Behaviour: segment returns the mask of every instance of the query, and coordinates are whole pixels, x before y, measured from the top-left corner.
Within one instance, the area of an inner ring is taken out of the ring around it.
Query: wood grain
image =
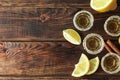
[[[71,0],[67,1],[69,0],[56,0],[58,1],[54,0],[33,0],[35,1],[31,0],[25,0],[27,1],[21,0],[0,0],[0,6],[3,7],[32,7],[47,8],[66,8],[64,7],[69,8],[73,7],[80,8],[90,8],[89,3],[91,1],[87,0],[73,0],[75,1]],[[120,1],[118,0],[118,4]]]
[[[63,41],[64,39],[62,35],[62,32],[64,29],[71,28],[75,29],[72,21],[74,14],[78,11],[82,9],[74,8],[59,8],[61,9],[55,8],[47,8],[43,9],[39,8],[23,8],[19,7],[21,8],[0,8],[0,40],[3,41],[11,40],[16,41],[14,40],[23,41],[37,41],[54,40]],[[83,38],[88,34],[94,32],[94,33],[98,33],[102,35],[103,36],[105,40],[109,38],[114,39],[116,39],[111,37],[106,34],[103,28],[103,25],[106,19],[110,16],[114,14],[115,15],[119,15],[119,10],[117,10],[116,9],[115,14],[113,12],[109,12],[104,14],[99,15],[98,13],[94,12],[93,14],[95,18],[95,20],[94,25],[92,29],[86,32],[82,32],[78,31]],[[100,16],[97,16],[98,15]]]
[[[106,41],[109,37],[109,39],[117,39],[111,37],[106,34],[103,28],[103,25],[105,21],[109,16],[114,15],[120,15],[119,12],[120,9],[118,5],[118,9],[113,12],[111,12],[100,14],[91,9],[89,5],[89,0],[79,0],[69,1],[57,0],[59,1],[53,0],[44,0],[46,1],[40,0],[34,0],[36,1],[29,0],[23,1],[25,0],[12,0],[14,1],[8,0],[0,0],[0,3],[2,7],[0,7],[0,40],[3,41],[42,41],[50,41],[55,40],[60,41],[64,41],[64,39],[62,35],[62,30],[66,29],[67,28],[71,28],[75,29],[72,21],[73,19],[73,17],[77,11],[79,11],[83,9],[85,9],[91,12],[94,16],[95,20],[94,25],[92,29],[86,32],[82,32],[78,31],[83,38],[88,34],[93,32],[101,34],[104,38]],[[62,6],[60,7],[56,7],[56,5],[53,9],[53,6],[49,7],[48,8],[47,4],[60,4]],[[30,4],[38,5],[36,4],[45,4],[44,7],[39,7],[41,6],[35,7]],[[72,4],[70,5],[76,4],[81,5],[76,7],[74,6],[70,7],[66,4]],[[64,4],[69,7],[66,7],[62,5],[64,3]],[[28,7],[24,7],[24,5],[25,5]],[[4,6],[5,4],[6,6],[6,7]],[[119,1],[118,4],[119,6]],[[21,4],[25,4],[23,5]]]
[[[16,76],[20,77],[24,76],[29,77],[53,77],[58,78],[60,77],[64,79],[65,78],[71,78],[72,80],[71,74],[74,68],[74,66],[78,61],[82,52],[86,53],[83,48],[82,46],[76,46],[71,44],[67,42],[2,42],[1,44],[1,48],[5,48],[6,49],[2,49],[0,55],[0,75],[3,76],[9,77],[10,76]],[[108,76],[105,72],[104,73],[100,67],[99,68],[98,70],[94,75],[82,77],[83,78],[94,78],[95,75],[97,79],[106,76],[106,78],[108,77],[112,77],[112,76],[117,77],[119,76],[119,73],[111,76],[109,74]],[[106,50],[104,50],[98,55],[101,59],[102,56],[106,54]],[[94,57],[96,57],[92,55],[86,54],[89,58],[90,59]]]
[[[85,1],[81,0],[73,0],[75,1],[71,0],[67,1],[68,0],[56,0],[58,1],[54,0],[33,0],[35,1],[31,0],[26,0],[28,1],[20,0],[0,0],[0,6],[5,7],[33,7],[48,8],[59,8],[68,7],[66,8],[71,7],[79,7],[80,6],[84,7],[88,6],[86,7],[90,6],[86,3],[89,3],[89,0],[83,0]],[[83,5],[84,4],[86,5]]]
[[[90,33],[97,33],[103,36],[104,40],[110,39],[120,50],[120,45],[118,45],[117,36],[116,38],[108,36],[105,32],[103,28],[103,25],[105,21],[109,16],[114,15],[119,15],[120,17],[120,0],[118,0],[118,8],[114,11],[109,12],[105,13],[98,13],[91,9],[89,4],[90,0],[0,0],[0,80],[119,80],[120,73],[115,74],[113,75],[109,75],[103,71],[100,66],[99,68],[95,74],[89,76],[85,76],[80,78],[75,78],[71,76],[71,74],[74,68],[74,66],[78,61],[80,57],[81,53],[85,53],[89,58],[90,59],[96,56],[99,56],[100,58],[106,54],[108,52],[104,49],[100,54],[96,55],[92,55],[88,54],[87,53],[83,48],[82,44],[78,46],[73,45],[67,42],[66,41],[63,37],[62,32],[64,29],[71,28],[76,30],[81,36],[82,40],[83,40],[86,35]],[[75,13],[84,9],[89,11],[94,15],[95,21],[93,27],[89,31],[83,32],[79,31],[74,28],[73,21],[73,17]]]
[[[1,77],[0,79],[3,80],[119,80],[119,78],[112,79],[102,78],[97,78],[85,79],[81,79],[79,78],[80,79],[74,78],[64,78],[58,77],[60,78],[47,77],[41,77],[43,78],[39,77],[9,77],[3,78]]]

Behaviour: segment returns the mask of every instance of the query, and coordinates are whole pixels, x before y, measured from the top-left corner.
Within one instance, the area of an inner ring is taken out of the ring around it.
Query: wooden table
[[[74,66],[78,61],[81,54],[82,53],[86,53],[86,55],[90,58],[97,56],[102,57],[108,52],[104,49],[100,54],[94,56],[87,53],[83,48],[82,44],[78,46],[70,44],[70,43],[66,41],[63,37],[62,32],[64,29],[71,28],[76,30],[81,35],[82,39],[83,40],[86,35],[90,33],[97,33],[103,36],[104,40],[110,39],[111,41],[117,45],[120,50],[120,47],[117,42],[118,37],[111,37],[109,36],[104,32],[103,25],[105,21],[109,16],[114,15],[120,15],[120,0],[118,0],[118,7],[115,11],[104,13],[98,13],[91,9],[89,4],[90,0],[0,0],[0,54],[0,80],[17,80],[15,79],[22,80],[119,80],[120,74],[120,73],[114,74],[115,75],[110,75],[104,72],[101,68],[101,65],[95,74],[89,76],[85,76],[80,78],[75,78],[71,76],[71,74],[74,68]],[[84,32],[79,31],[74,28],[73,22],[72,22],[74,14],[78,11],[82,10],[83,9],[90,11],[93,15],[94,15],[95,19],[94,25],[92,29],[88,31]]]

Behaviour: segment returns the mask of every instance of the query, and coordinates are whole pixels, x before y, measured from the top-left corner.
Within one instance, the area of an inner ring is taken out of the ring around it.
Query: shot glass
[[[94,33],[90,33],[92,34],[88,34],[84,39],[83,41],[83,45],[84,49],[90,54],[94,54],[92,55],[100,53],[103,49],[104,47],[104,41],[102,37],[103,36],[99,36],[101,35]]]
[[[114,16],[110,16],[105,22],[104,25],[104,29],[107,34],[113,37],[120,36],[120,17],[116,15],[112,15]]]
[[[74,15],[73,22],[73,23],[75,27],[76,28],[81,31],[86,31],[90,29],[91,29],[92,25],[93,27],[94,18],[92,14],[88,11],[84,10],[82,10],[78,12]]]
[[[107,53],[106,55],[102,57],[101,64],[102,69],[107,73],[110,74],[114,74],[119,72],[120,70],[120,56],[115,53]]]

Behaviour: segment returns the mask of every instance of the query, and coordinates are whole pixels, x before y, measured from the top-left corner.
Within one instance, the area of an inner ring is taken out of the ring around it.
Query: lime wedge
[[[117,0],[91,0],[90,3],[91,8],[99,12],[107,12],[111,10],[115,10],[117,7]]]
[[[99,66],[99,59],[100,58],[96,57],[92,59],[90,59],[89,63],[90,61],[90,66],[89,70],[86,75],[88,75],[92,74],[96,72]]]
[[[79,33],[72,29],[65,29],[67,30],[63,30],[63,35],[65,39],[71,43],[76,45],[80,45],[81,43],[81,38],[79,34],[77,34]]]
[[[79,77],[83,76],[88,72],[90,64],[89,61],[88,57],[84,54],[82,54],[79,61],[75,66],[75,68],[72,73],[72,76],[75,77]]]

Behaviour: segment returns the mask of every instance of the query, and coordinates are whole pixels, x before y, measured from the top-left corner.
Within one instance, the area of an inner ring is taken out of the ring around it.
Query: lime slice
[[[88,75],[92,74],[96,72],[99,66],[99,59],[100,58],[96,57],[92,59],[90,59],[89,63],[90,61],[90,66],[89,70],[86,75]]]
[[[72,73],[72,76],[75,77],[79,77],[83,76],[88,72],[90,64],[89,61],[88,57],[84,54],[82,54],[79,61],[75,66],[75,68]]]
[[[80,45],[81,43],[81,37],[80,36],[75,30],[71,29],[65,29],[67,30],[63,30],[63,35],[65,39],[71,43],[76,45]]]

